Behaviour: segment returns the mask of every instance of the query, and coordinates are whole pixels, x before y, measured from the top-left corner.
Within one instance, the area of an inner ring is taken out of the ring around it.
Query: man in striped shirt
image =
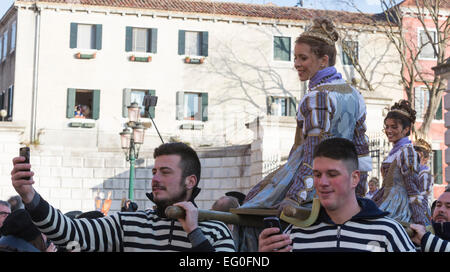
[[[387,213],[379,210],[374,202],[368,199],[356,197],[355,189],[359,181],[360,175],[358,168],[358,156],[354,145],[351,141],[340,138],[333,138],[322,141],[315,149],[313,164],[314,186],[321,204],[319,216],[315,223],[308,227],[293,227],[289,234],[277,234],[278,228],[267,228],[259,235],[259,251],[321,251],[369,251],[382,252],[405,251],[416,251],[414,246],[403,227],[394,220],[386,217]]]
[[[423,225],[415,224],[411,224],[410,227],[415,231],[415,235],[412,238],[413,242],[421,246],[421,250],[424,252],[450,252],[450,188],[447,188],[441,196],[437,199],[436,204],[432,216],[432,223],[434,234],[426,230],[426,229]]]
[[[120,212],[113,215],[95,219],[71,219],[65,216],[47,203],[33,188],[34,181],[31,177],[35,174],[30,169],[32,165],[23,163],[25,158],[19,157],[13,159],[14,168],[11,173],[13,186],[22,198],[26,208],[33,220],[34,224],[56,244],[77,251],[231,251],[235,251],[234,243],[230,231],[224,223],[216,221],[208,221],[198,222],[198,211],[193,200],[201,190],[197,187],[200,177],[200,162],[195,150],[182,143],[168,143],[160,146],[154,151],[155,164],[153,168],[152,191],[148,196],[156,205],[156,209],[152,210],[132,212]],[[177,221],[166,218],[164,212],[165,208],[171,205],[176,205],[183,208],[186,213],[186,217]]]

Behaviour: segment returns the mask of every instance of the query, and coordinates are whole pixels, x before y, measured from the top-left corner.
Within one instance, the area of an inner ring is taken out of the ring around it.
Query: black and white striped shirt
[[[442,239],[435,235],[429,232],[428,232],[422,237],[421,244],[421,250],[424,252],[450,252],[450,242]]]
[[[186,233],[178,221],[159,217],[154,210],[131,212],[121,212],[105,217],[93,219],[70,219],[59,212],[36,194],[40,198],[35,208],[27,208],[36,226],[56,244],[66,246],[72,249],[84,251],[116,252],[123,251],[127,252],[138,251],[178,252],[183,251],[195,251]],[[230,252],[235,252],[234,242],[228,228],[224,223],[217,221],[204,221],[199,223],[199,228],[215,251]]]
[[[311,226],[305,228],[293,227],[291,231],[291,238],[293,242],[293,251],[316,251],[320,252],[331,251],[394,252],[415,251],[415,247],[402,226],[393,219],[386,217],[384,213],[377,209],[375,203],[367,199],[357,199],[362,209],[362,211],[345,223],[340,225],[334,224],[322,208],[319,218],[317,222]]]

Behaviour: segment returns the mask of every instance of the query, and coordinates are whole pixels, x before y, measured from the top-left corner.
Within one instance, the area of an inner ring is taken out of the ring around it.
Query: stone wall
[[[96,209],[95,202],[96,197],[105,199],[110,191],[112,201],[111,212],[120,210],[122,199],[128,197],[129,175],[129,164],[125,159],[124,154],[118,150],[99,150],[95,148],[75,148],[37,145],[39,146],[31,146],[31,158],[32,170],[35,174],[35,188],[50,204],[64,212],[75,210],[88,211]],[[221,148],[209,148],[197,149],[202,165],[202,174],[199,186],[203,189],[197,198],[197,203],[201,209],[209,209],[215,200],[229,191],[245,191],[250,185],[250,145],[245,145]],[[16,194],[11,184],[12,159],[17,156],[20,145],[17,139],[24,129],[10,129],[1,131],[0,157],[1,167],[0,199],[5,200]],[[151,191],[152,168],[154,163],[152,155],[153,151],[144,146],[136,163],[135,182],[135,199],[140,209],[152,208],[153,203],[148,200],[145,193]]]

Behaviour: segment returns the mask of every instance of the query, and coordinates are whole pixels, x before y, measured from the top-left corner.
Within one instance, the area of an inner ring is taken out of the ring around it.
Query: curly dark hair
[[[406,100],[402,99],[398,102],[394,103],[384,120],[391,119],[395,120],[401,124],[403,128],[409,127],[411,130],[414,129],[414,125],[416,118],[416,112],[412,107],[410,102]],[[406,136],[410,136],[410,132],[409,130]]]

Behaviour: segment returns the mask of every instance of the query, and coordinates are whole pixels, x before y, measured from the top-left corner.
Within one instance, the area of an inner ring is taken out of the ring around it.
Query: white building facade
[[[131,102],[141,103],[145,94],[157,95],[158,103],[150,112],[165,142],[178,140],[187,142],[198,150],[203,163],[202,192],[199,197],[199,206],[208,209],[216,198],[228,191],[235,190],[245,192],[288,153],[293,142],[297,104],[306,90],[306,84],[300,82],[293,66],[293,50],[296,38],[310,22],[311,14],[299,8],[283,8],[257,5],[233,4],[181,1],[184,8],[158,6],[158,1],[148,0],[152,7],[103,5],[101,1],[92,0],[90,5],[61,0],[54,3],[44,2],[17,1],[1,20],[2,60],[0,75],[1,106],[8,112],[0,124],[1,168],[0,200],[15,194],[10,183],[11,161],[22,144],[31,145],[33,169],[36,173],[37,191],[62,211],[94,209],[94,198],[100,193],[113,192],[113,210],[120,210],[120,200],[127,195],[128,165],[120,148],[119,134],[127,121],[126,108]],[[401,69],[395,50],[375,26],[364,25],[349,17],[339,28],[358,44],[358,60],[370,73],[375,92],[362,91],[368,107],[368,135],[381,133],[383,109],[402,97],[402,87],[396,74]],[[143,120],[148,128],[136,172],[136,199],[141,208],[152,206],[145,196],[151,185],[152,150],[162,143],[150,119],[143,115]],[[352,66],[347,64],[342,49],[338,47],[337,68],[348,81],[361,82]],[[76,105],[89,106],[84,118],[77,118]],[[249,16],[254,9],[258,16]]]

